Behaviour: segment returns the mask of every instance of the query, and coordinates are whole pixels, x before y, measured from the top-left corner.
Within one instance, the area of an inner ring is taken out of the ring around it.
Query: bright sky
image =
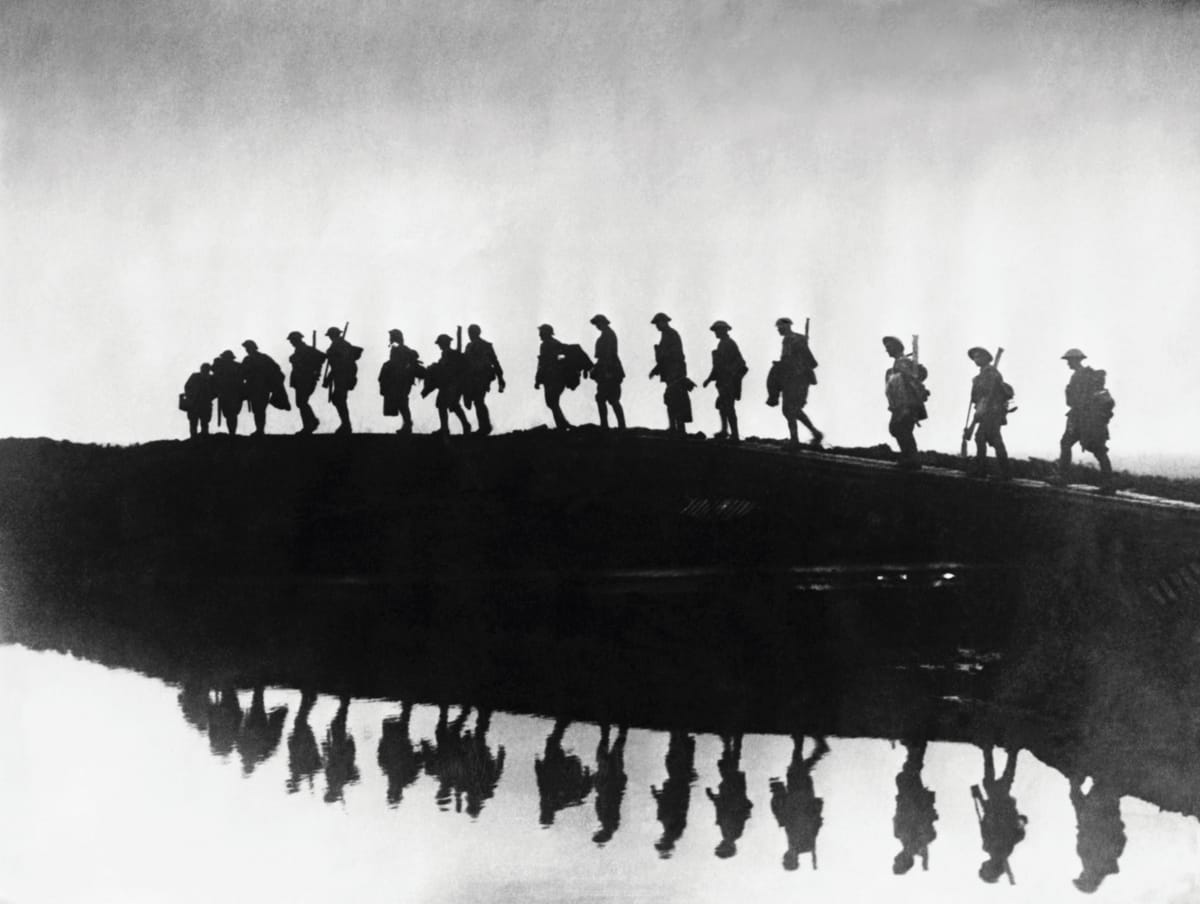
[[[919,336],[933,394],[922,445],[956,450],[972,374],[968,346],[1006,347],[1003,369],[1021,403],[1007,434],[1014,451],[1053,457],[1062,427],[1063,350],[1080,345],[1111,376],[1114,460],[1147,452],[1183,453],[1194,447],[1196,408],[1185,391],[1200,314],[1200,67],[1200,9],[1183,4],[961,2],[696,2],[255,2],[224,0],[42,1],[0,7],[0,301],[8,343],[0,365],[0,434],[128,443],[187,434],[174,398],[195,366],[250,337],[281,362],[290,351],[284,335],[351,322],[351,338],[367,348],[351,407],[358,430],[392,430],[373,382],[394,326],[430,361],[436,334],[477,321],[496,346],[512,387],[492,405],[499,430],[549,422],[532,384],[539,322],[592,349],[591,314],[606,312],[621,338],[630,422],[665,427],[660,384],[649,382],[656,310],[673,315],[698,383],[707,373],[714,317],[728,320],[751,366],[742,407],[743,433],[785,436],[783,418],[763,404],[765,371],[778,350],[775,317],[810,318],[819,378],[808,411],[834,444],[887,442],[881,335]],[[595,419],[588,387],[569,395],[564,408],[573,421]],[[712,389],[695,392],[696,429],[715,430]],[[419,430],[436,425],[431,399],[416,403]],[[274,415],[268,429],[289,433],[300,425],[296,414]],[[322,399],[324,427],[336,420]]]

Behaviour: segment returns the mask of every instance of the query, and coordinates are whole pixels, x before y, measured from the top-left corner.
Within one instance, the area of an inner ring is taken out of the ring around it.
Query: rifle
[[[461,352],[463,347],[462,340],[462,326],[458,325],[456,328],[456,351]]]
[[[810,318],[806,317],[805,323],[804,334],[806,339],[808,339],[810,334]]]
[[[974,431],[975,424],[972,418],[972,408],[974,405],[974,401],[969,401],[967,408],[967,416],[960,446],[960,457],[965,459],[968,454],[968,443]],[[992,366],[998,366],[1004,351],[1004,347],[999,347]]]

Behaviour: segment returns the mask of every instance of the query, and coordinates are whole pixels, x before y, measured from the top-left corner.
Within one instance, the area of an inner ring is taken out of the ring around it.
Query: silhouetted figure
[[[661,836],[654,846],[662,860],[669,858],[686,828],[691,786],[697,777],[694,767],[695,739],[685,732],[671,732],[665,761],[667,776],[661,789],[652,786],[651,791],[657,803],[657,817],[663,828]]]
[[[987,349],[973,346],[968,352],[968,356],[979,368],[979,372],[972,380],[971,399],[974,409],[972,424],[967,430],[968,437],[973,427],[975,434],[976,454],[974,464],[968,472],[971,476],[985,477],[987,473],[986,457],[989,444],[994,448],[999,470],[999,475],[1002,480],[1012,479],[1007,452],[1002,433],[1002,427],[1006,424],[1009,400],[1001,374],[993,364],[993,357]]]
[[[236,435],[238,426],[238,417],[242,407],[243,397],[243,383],[240,363],[236,360],[233,351],[226,349],[213,361],[212,372],[213,384],[220,414],[224,419],[227,430],[230,435]]]
[[[216,393],[215,386],[212,376],[212,365],[202,362],[198,371],[191,374],[185,383],[184,390],[189,426],[189,436],[193,438],[199,435],[208,435],[213,412],[213,403]]]
[[[929,846],[936,838],[934,823],[939,817],[935,807],[935,794],[924,785],[921,774],[927,743],[921,742],[903,742],[906,749],[906,757],[900,772],[896,776],[896,806],[893,824],[895,838],[901,843],[901,850],[894,858],[893,873],[901,876],[911,870],[916,859],[920,858],[923,870],[928,870]]]
[[[596,756],[597,763],[594,778],[595,796],[595,808],[600,827],[592,836],[593,842],[602,846],[612,839],[620,824],[620,811],[628,779],[624,766],[624,753],[627,735],[626,726],[619,726],[615,742],[610,743],[610,726],[604,723],[601,727],[601,734]]]
[[[321,371],[325,361],[325,354],[314,346],[306,344],[302,333],[293,330],[287,337],[294,350],[289,357],[291,368],[289,384],[293,387],[296,405],[301,417],[302,426],[297,434],[311,434],[318,428],[319,422],[312,409],[310,399],[316,388],[321,376]]]
[[[1064,391],[1068,408],[1065,430],[1060,441],[1059,473],[1054,483],[1065,483],[1072,456],[1073,447],[1077,442],[1083,451],[1092,453],[1096,458],[1101,470],[1100,492],[1109,493],[1114,491],[1111,462],[1108,455],[1109,423],[1113,414],[1114,402],[1106,387],[1106,372],[1081,364],[1087,356],[1080,350],[1072,347],[1062,356],[1073,373]]]
[[[254,435],[264,435],[267,409],[270,403],[282,408],[290,409],[283,387],[284,378],[281,368],[271,357],[260,351],[253,340],[247,340],[241,344],[247,352],[242,362],[243,393],[250,406],[255,424]]]
[[[927,417],[925,401],[928,396],[921,374],[922,368],[909,356],[904,353],[904,345],[897,337],[885,336],[882,341],[885,349],[894,361],[885,373],[885,392],[890,413],[889,432],[896,439],[900,453],[897,466],[910,470],[920,470],[914,431],[917,425]]]
[[[243,774],[250,775],[258,764],[268,759],[275,751],[281,741],[287,714],[287,706],[274,707],[268,712],[265,707],[264,690],[261,686],[254,688],[250,707],[244,716],[237,739],[237,745],[242,762]]]
[[[718,763],[720,780],[716,794],[711,788],[706,788],[706,794],[715,806],[716,822],[721,831],[722,839],[715,850],[716,856],[723,859],[734,856],[737,851],[736,844],[743,834],[753,806],[748,797],[746,775],[740,768],[742,735],[722,736],[723,751]]]
[[[710,383],[715,383],[717,388],[716,408],[720,417],[721,427],[715,438],[722,439],[728,438],[736,442],[740,440],[736,408],[736,403],[741,397],[743,379],[748,368],[737,344],[730,336],[731,326],[723,320],[716,320],[709,329],[717,335],[718,343],[712,354],[712,369],[702,385],[706,388]]]
[[[590,321],[599,331],[594,350],[594,364],[589,374],[596,385],[596,400],[601,428],[608,428],[608,408],[611,407],[616,418],[617,428],[621,430],[626,428],[625,415],[621,404],[622,386],[625,374],[618,352],[618,339],[605,314],[595,314]]]
[[[208,716],[208,729],[210,748],[213,754],[222,757],[228,757],[235,748],[243,714],[237,692],[233,687],[226,687],[217,692],[215,699],[210,701]]]
[[[493,755],[487,743],[487,735],[490,725],[491,711],[482,708],[478,713],[474,731],[468,731],[464,736],[465,767],[461,787],[466,799],[466,812],[473,819],[479,817],[485,802],[493,797],[503,772],[505,757],[505,748],[499,745],[497,753]]]
[[[811,771],[829,749],[824,737],[816,737],[813,753],[806,759],[803,755],[804,735],[793,735],[793,755],[786,774],[786,783],[776,778],[770,780],[771,808],[778,824],[784,829],[787,839],[787,849],[782,858],[783,869],[790,871],[798,869],[800,856],[809,853],[815,870],[817,864],[816,851],[817,836],[823,823],[823,799],[816,796]]]
[[[339,702],[339,707],[330,725],[323,748],[326,782],[325,802],[331,803],[343,800],[345,785],[356,783],[361,778],[356,763],[356,746],[353,736],[347,732],[346,725],[350,701],[349,697],[342,697]]]
[[[994,883],[1003,875],[1008,874],[1010,883],[1016,884],[1008,861],[1016,845],[1025,838],[1027,818],[1018,812],[1016,803],[1011,793],[1020,748],[1007,752],[1005,769],[1000,778],[996,779],[992,745],[983,746],[984,774],[981,792],[980,785],[972,785],[971,791],[975,804],[981,832],[983,849],[989,855],[979,868],[979,878],[988,883]]]
[[[556,814],[566,808],[580,805],[592,790],[593,777],[589,768],[584,766],[578,756],[566,753],[562,747],[562,740],[570,720],[558,719],[546,741],[543,759],[535,759],[535,770],[540,799],[540,824],[545,827],[552,825]]]
[[[1086,893],[1095,892],[1107,877],[1119,872],[1118,862],[1126,843],[1126,833],[1120,810],[1120,794],[1104,779],[1095,779],[1091,788],[1086,795],[1082,792],[1083,777],[1071,777],[1070,782],[1070,799],[1075,811],[1077,823],[1077,852],[1082,864],[1082,872],[1073,882],[1077,889]]]
[[[202,682],[198,682],[193,679],[187,679],[181,684],[177,699],[181,712],[188,724],[203,734],[208,734],[211,703],[208,684]]]
[[[535,379],[535,389],[543,389],[545,403],[552,413],[556,429],[568,429],[572,426],[565,417],[560,407],[561,397],[566,386],[565,363],[568,347],[554,336],[554,328],[548,324],[543,324],[538,327],[540,342]]]
[[[437,390],[435,401],[440,425],[438,433],[444,436],[449,435],[448,414],[452,412],[458,417],[463,435],[471,433],[471,427],[461,406],[462,390],[465,377],[466,363],[463,353],[454,349],[452,339],[447,334],[440,334],[435,341],[441,352],[440,358],[426,368],[422,398]]]
[[[383,403],[383,414],[388,417],[401,416],[403,425],[396,432],[405,435],[412,433],[412,421],[410,407],[410,395],[416,380],[425,376],[425,370],[417,352],[405,345],[403,333],[398,329],[391,329],[388,334],[390,347],[388,360],[381,367],[378,380]]]
[[[424,760],[410,739],[410,723],[412,703],[402,703],[400,715],[387,717],[383,720],[377,754],[377,760],[388,781],[386,796],[389,806],[395,807],[401,802],[404,790],[413,784],[419,776]]]
[[[780,317],[775,324],[782,341],[780,359],[774,363],[768,377],[768,405],[774,407],[782,400],[781,410],[788,425],[789,437],[786,443],[790,448],[799,446],[797,422],[803,423],[810,432],[812,445],[819,446],[824,436],[812,423],[805,411],[810,386],[816,384],[815,370],[818,364],[810,349],[807,336],[795,333],[792,328],[793,322],[789,317]]]
[[[426,774],[438,779],[438,787],[435,793],[435,801],[440,810],[448,810],[452,802],[457,813],[462,811],[462,792],[467,757],[465,740],[462,733],[471,710],[469,706],[463,707],[454,721],[450,722],[448,716],[448,706],[442,705],[439,709],[439,716],[435,730],[434,742],[421,741],[421,755]]]
[[[333,405],[338,414],[340,423],[334,433],[345,434],[353,433],[348,406],[348,394],[357,384],[358,361],[361,356],[363,349],[346,340],[341,330],[335,327],[331,327],[325,332],[330,341],[326,354],[328,368],[322,386],[329,390],[329,400]]]
[[[287,740],[289,776],[285,786],[289,793],[296,793],[304,782],[311,791],[317,771],[322,770],[323,764],[315,736],[308,722],[309,715],[316,700],[316,694],[310,691],[303,691],[300,706],[293,722],[292,730]]]
[[[660,331],[660,341],[655,346],[655,366],[649,373],[650,378],[657,376],[665,386],[663,400],[667,410],[669,432],[683,435],[686,431],[686,424],[692,421],[690,393],[696,386],[687,376],[686,360],[681,339],[677,331],[669,325],[672,318],[659,311],[650,322]]]
[[[492,344],[481,337],[481,327],[472,323],[467,329],[469,340],[464,351],[466,365],[463,383],[463,393],[466,407],[475,409],[478,420],[478,431],[480,435],[489,435],[493,429],[485,399],[493,381],[497,382],[498,391],[502,393],[506,387],[502,369]]]

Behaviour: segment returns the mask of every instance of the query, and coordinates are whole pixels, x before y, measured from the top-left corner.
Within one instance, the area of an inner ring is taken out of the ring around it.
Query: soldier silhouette
[[[1095,455],[1101,471],[1100,491],[1106,495],[1115,492],[1111,462],[1108,455],[1109,423],[1112,417],[1115,403],[1106,387],[1106,371],[1082,365],[1086,355],[1077,348],[1070,348],[1062,357],[1072,372],[1065,393],[1068,410],[1065,429],[1060,441],[1060,453],[1058,473],[1052,483],[1062,485],[1066,483],[1074,445],[1078,443],[1083,450]]]
[[[917,456],[918,450],[914,435],[915,427],[928,416],[925,404],[928,393],[925,389],[922,369],[910,356],[905,354],[903,342],[893,336],[885,336],[882,341],[886,351],[893,360],[885,375],[885,393],[890,413],[889,432],[896,440],[899,450],[898,467],[909,470],[919,470],[921,466]]]
[[[439,707],[439,714],[433,743],[422,740],[421,745],[421,755],[426,774],[438,780],[438,786],[434,797],[439,810],[447,811],[453,802],[455,811],[462,811],[462,791],[467,759],[466,742],[463,736],[463,730],[471,711],[471,706],[463,706],[454,721],[450,723],[448,715],[449,707],[444,704]]]
[[[554,327],[548,324],[542,324],[538,327],[540,342],[534,388],[543,389],[545,403],[552,413],[556,429],[565,430],[571,427],[560,408],[561,397],[566,386],[565,371],[565,359],[568,347],[554,336]]]
[[[686,360],[681,339],[677,331],[670,326],[671,317],[659,311],[650,321],[660,332],[660,341],[654,346],[656,363],[649,376],[652,380],[656,375],[665,386],[663,400],[667,411],[669,432],[684,435],[686,431],[686,424],[692,422],[692,409],[689,395],[695,384],[688,378]]]
[[[230,435],[237,435],[238,418],[243,402],[243,383],[240,363],[236,360],[233,351],[226,349],[213,362],[212,370],[213,384],[217,399],[219,414],[224,418],[227,430]]]
[[[498,391],[503,393],[506,387],[503,372],[492,344],[481,337],[481,327],[472,323],[467,329],[469,340],[464,350],[465,370],[463,381],[463,393],[467,409],[474,407],[478,421],[478,431],[480,435],[489,435],[493,428],[485,399],[494,379],[497,383]]]
[[[594,349],[594,364],[590,375],[596,385],[596,400],[601,428],[608,428],[608,408],[611,407],[616,418],[617,428],[623,431],[626,427],[625,416],[621,402],[622,386],[625,374],[618,352],[618,339],[607,317],[602,314],[596,314],[589,320],[599,332]]]
[[[1120,795],[1107,779],[1096,778],[1087,794],[1082,792],[1083,776],[1071,776],[1070,781],[1070,797],[1077,819],[1077,840],[1076,849],[1082,865],[1082,872],[1073,882],[1076,888],[1085,893],[1094,893],[1106,878],[1119,872],[1118,862],[1126,843],[1125,827],[1120,812]]]
[[[344,696],[339,699],[339,707],[329,727],[323,747],[323,754],[326,782],[325,803],[332,803],[344,800],[344,790],[347,785],[357,783],[360,777],[356,762],[356,745],[353,737],[347,730],[347,720],[350,703],[349,697]]]
[[[244,715],[237,738],[237,746],[242,763],[243,773],[247,775],[251,774],[257,765],[267,760],[277,749],[281,740],[288,710],[286,706],[273,707],[268,713],[264,701],[264,687],[258,686],[253,689],[250,708]]]
[[[404,790],[413,784],[420,775],[423,761],[422,757],[410,739],[410,724],[412,703],[403,702],[399,716],[389,716],[383,720],[377,754],[377,761],[387,778],[386,801],[393,808],[401,802]]]
[[[318,428],[319,422],[312,409],[310,399],[320,379],[321,371],[325,361],[325,354],[318,349],[305,343],[303,334],[294,330],[288,334],[287,338],[294,350],[289,357],[291,368],[289,382],[294,390],[296,405],[301,417],[302,426],[297,434],[311,434]]]
[[[304,782],[311,789],[317,772],[324,768],[315,736],[307,720],[316,701],[316,693],[306,690],[301,694],[301,704],[293,722],[293,726],[287,742],[289,776],[286,783],[288,793],[296,793]]]
[[[793,735],[793,755],[786,773],[786,783],[777,778],[770,779],[771,808],[778,824],[784,829],[787,839],[787,849],[782,858],[783,869],[790,871],[798,869],[800,854],[809,853],[815,870],[817,864],[816,847],[817,837],[823,822],[823,799],[816,796],[811,771],[830,749],[823,737],[816,737],[813,753],[807,758],[803,757],[804,735]]]
[[[779,317],[775,325],[782,340],[780,357],[768,375],[768,405],[772,407],[782,401],[781,410],[785,417],[789,432],[788,447],[799,447],[797,422],[802,423],[810,431],[812,446],[820,446],[824,436],[812,423],[805,411],[810,386],[816,383],[815,370],[818,364],[809,347],[807,336],[795,333],[792,328],[793,322],[789,317]]]
[[[339,416],[339,426],[334,432],[340,434],[348,434],[353,432],[348,407],[348,394],[357,384],[358,361],[362,353],[362,348],[351,344],[345,337],[341,329],[331,326],[326,332],[329,344],[326,354],[327,372],[322,382],[323,387],[329,390],[329,399]]]
[[[389,358],[381,367],[378,380],[383,401],[383,415],[389,417],[400,415],[403,423],[396,433],[406,435],[412,433],[412,421],[410,407],[410,397],[415,381],[425,375],[425,370],[416,351],[405,345],[403,333],[398,329],[390,329],[389,334]]]
[[[535,771],[540,801],[539,823],[544,827],[552,825],[557,813],[566,808],[581,805],[593,788],[593,776],[590,769],[583,765],[579,757],[563,750],[562,741],[570,720],[558,719],[547,738],[542,759],[535,758]]]
[[[894,835],[901,845],[901,850],[896,855],[893,862],[893,872],[897,875],[905,874],[911,870],[917,858],[921,859],[923,871],[928,869],[929,845],[937,838],[934,823],[939,817],[935,808],[935,794],[924,785],[921,775],[926,748],[925,741],[913,742],[905,741],[906,757],[902,767],[896,778],[896,807],[893,821]]]
[[[243,394],[249,403],[255,425],[254,435],[259,436],[265,434],[266,415],[268,406],[274,399],[278,399],[283,391],[283,373],[278,364],[269,356],[259,350],[257,344],[252,340],[246,340],[242,344],[246,352],[242,362]],[[289,409],[291,405],[286,403],[286,395],[282,395],[282,399]]]
[[[714,805],[717,824],[723,838],[714,851],[717,857],[724,859],[734,856],[737,852],[736,843],[743,834],[753,806],[747,795],[747,783],[745,774],[740,768],[742,735],[722,736],[723,751],[718,763],[720,780],[716,794],[711,788],[706,788],[706,794]]]
[[[427,396],[436,390],[437,394],[435,399],[440,425],[438,433],[444,436],[449,435],[448,414],[453,412],[459,420],[463,435],[471,433],[471,426],[461,406],[462,391],[466,372],[466,363],[463,353],[453,349],[450,335],[440,334],[435,341],[441,351],[440,359],[426,367],[422,397]]]
[[[736,343],[730,336],[731,326],[723,320],[716,320],[709,329],[717,335],[718,343],[712,354],[712,369],[702,386],[715,382],[717,389],[716,408],[720,417],[721,427],[715,438],[722,439],[728,438],[735,442],[740,440],[736,410],[736,403],[741,397],[743,378],[749,369]]]
[[[690,799],[691,784],[698,778],[694,768],[695,739],[685,732],[672,731],[670,735],[665,762],[667,777],[661,789],[652,785],[651,790],[657,805],[657,817],[663,828],[661,836],[654,846],[662,860],[669,858],[686,828]]]
[[[624,766],[624,756],[627,734],[626,726],[619,726],[616,740],[610,743],[610,727],[607,723],[600,726],[601,734],[596,755],[597,764],[594,780],[596,794],[595,808],[600,827],[592,836],[593,842],[601,846],[611,840],[620,825],[620,811],[628,779]]]
[[[1015,748],[1007,752],[1005,768],[999,779],[996,779],[992,745],[983,746],[984,774],[982,786],[973,785],[971,789],[981,833],[983,849],[988,856],[979,869],[979,878],[988,883],[996,883],[1002,875],[1008,875],[1010,884],[1015,884],[1009,861],[1015,846],[1025,838],[1027,818],[1018,812],[1016,803],[1011,793],[1020,748]]]
[[[974,465],[967,472],[972,476],[985,478],[987,471],[986,458],[988,445],[994,447],[1001,481],[1012,479],[1007,452],[1001,429],[1007,422],[1009,396],[1002,376],[993,362],[993,356],[987,349],[976,346],[968,350],[967,355],[980,369],[972,380],[971,401],[974,407],[974,417],[964,436],[964,441],[968,439],[972,428],[975,432],[976,455]]]
[[[213,410],[213,402],[216,394],[211,365],[203,362],[197,371],[191,374],[185,383],[184,394],[189,425],[189,437],[194,438],[200,435],[208,436]]]

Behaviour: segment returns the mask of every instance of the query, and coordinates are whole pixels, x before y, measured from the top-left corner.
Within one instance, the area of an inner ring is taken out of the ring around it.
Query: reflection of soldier
[[[292,331],[286,337],[295,349],[288,359],[292,367],[289,383],[294,389],[296,404],[300,414],[302,423],[300,434],[311,434],[317,429],[319,422],[311,408],[310,399],[320,379],[320,373],[325,360],[325,354],[318,349],[305,343],[303,334],[298,331]]]
[[[212,416],[215,389],[212,378],[212,366],[204,362],[198,371],[191,374],[185,383],[184,390],[189,426],[189,435],[194,438],[198,435],[208,435]]]
[[[315,693],[306,690],[302,692],[300,708],[294,720],[292,730],[288,738],[288,757],[289,777],[286,783],[286,788],[289,793],[296,793],[304,781],[311,790],[316,772],[321,769],[323,764],[314,734],[307,720],[316,699]]]
[[[356,746],[353,736],[348,733],[346,727],[350,698],[342,697],[339,702],[339,707],[330,725],[323,747],[323,753],[327,788],[324,797],[325,802],[330,803],[343,800],[345,785],[357,783],[360,775],[356,765]]]
[[[720,439],[729,438],[736,442],[740,439],[735,404],[741,397],[743,378],[749,369],[736,343],[729,335],[731,328],[724,320],[716,320],[709,329],[718,336],[718,343],[712,354],[712,370],[703,383],[704,387],[715,382],[717,389],[716,408],[720,415],[721,427],[716,437]]]
[[[480,435],[490,434],[493,429],[485,399],[494,379],[497,383],[498,391],[502,393],[506,387],[502,369],[492,344],[481,337],[481,327],[472,323],[467,329],[469,340],[464,351],[466,366],[464,378],[463,393],[467,409],[474,407],[478,420],[478,431]]]
[[[667,777],[661,789],[652,786],[651,791],[657,803],[657,817],[663,828],[662,836],[654,845],[662,859],[669,858],[686,827],[691,785],[697,777],[694,767],[695,739],[685,732],[671,732],[666,759]]]
[[[275,707],[268,713],[264,701],[264,689],[260,686],[253,689],[250,709],[246,712],[237,737],[237,745],[242,762],[244,774],[249,775],[259,763],[263,762],[273,754],[280,742],[287,713],[287,706]]]
[[[424,376],[425,370],[416,351],[405,345],[403,333],[398,329],[392,329],[388,332],[390,345],[389,358],[382,366],[378,378],[380,393],[383,398],[383,414],[388,417],[400,415],[402,419],[402,427],[396,432],[409,435],[413,430],[410,408],[410,393],[417,378]]]
[[[246,340],[242,344],[246,352],[242,365],[243,389],[245,397],[249,403],[255,425],[254,435],[261,435],[265,433],[266,414],[269,403],[274,399],[283,401],[282,407],[290,408],[283,393],[283,373],[278,364],[269,356],[259,351],[257,344],[252,340]]]
[[[742,736],[740,735],[723,737],[723,752],[718,764],[720,779],[717,794],[708,787],[705,792],[714,805],[716,813],[716,822],[721,831],[722,839],[715,850],[716,856],[723,859],[736,855],[736,842],[742,835],[751,813],[752,804],[747,795],[747,785],[745,773],[740,770]]]
[[[624,767],[624,755],[627,733],[626,727],[620,725],[615,742],[610,745],[610,726],[604,723],[601,727],[601,735],[596,755],[597,764],[594,781],[596,794],[595,807],[600,827],[592,837],[593,842],[601,846],[612,839],[620,824],[620,810],[628,779]]]
[[[474,732],[467,732],[464,738],[465,767],[462,784],[462,789],[466,798],[466,813],[476,819],[480,814],[485,802],[493,797],[503,772],[505,757],[505,748],[499,745],[497,754],[493,755],[487,744],[487,733],[490,726],[491,710],[479,710]]]
[[[625,375],[618,353],[618,339],[611,327],[608,318],[602,314],[597,314],[589,320],[599,331],[594,350],[595,363],[591,371],[591,377],[596,384],[596,400],[601,428],[608,428],[608,407],[611,406],[616,417],[618,429],[626,429],[625,417],[621,403],[622,385]]]
[[[785,831],[788,846],[782,860],[783,869],[791,871],[798,869],[800,854],[810,853],[814,869],[817,865],[816,850],[817,835],[823,823],[823,799],[816,796],[811,771],[829,749],[824,737],[817,737],[813,753],[807,758],[803,757],[804,735],[793,735],[793,755],[786,774],[786,783],[776,778],[770,779],[771,809],[778,823]]]
[[[229,435],[237,435],[238,417],[242,407],[242,385],[241,364],[236,360],[233,351],[226,349],[214,360],[212,370],[213,384],[220,414],[224,418]]]
[[[1077,823],[1077,852],[1082,864],[1082,872],[1073,882],[1080,891],[1091,893],[1097,890],[1105,878],[1119,872],[1118,862],[1126,843],[1125,827],[1120,814],[1120,795],[1103,779],[1096,779],[1088,793],[1082,794],[1082,777],[1071,777],[1070,782],[1070,798],[1075,811]]]
[[[556,814],[566,808],[580,805],[592,790],[593,778],[590,768],[584,766],[578,756],[566,753],[562,747],[562,739],[570,720],[558,719],[546,741],[543,758],[535,760],[535,770],[540,799],[540,823],[543,827],[552,825]]]
[[[682,434],[686,433],[686,424],[692,422],[692,412],[689,393],[696,386],[687,376],[686,361],[681,339],[677,331],[669,325],[671,318],[663,312],[654,314],[651,323],[660,331],[660,342],[654,346],[656,365],[649,373],[650,378],[657,376],[665,386],[663,400],[668,412],[669,432]]]
[[[1003,875],[1007,875],[1011,884],[1015,884],[1008,860],[1015,847],[1025,836],[1026,817],[1018,812],[1015,800],[1011,794],[1011,787],[1014,780],[1019,748],[1007,752],[1005,769],[1000,778],[996,779],[992,745],[983,748],[984,774],[981,791],[979,784],[972,786],[971,790],[981,831],[982,845],[989,858],[980,865],[979,876],[985,882],[994,883]]]
[[[213,754],[224,757],[232,753],[235,747],[243,714],[236,690],[228,686],[218,692],[215,700],[210,701],[208,713],[208,728],[210,748]]]
[[[810,349],[807,336],[792,331],[793,321],[786,316],[776,320],[777,331],[782,338],[781,354],[768,375],[768,406],[774,406],[782,400],[781,410],[785,417],[789,431],[788,445],[794,447],[799,445],[797,422],[803,423],[810,432],[813,446],[821,445],[823,435],[813,424],[804,410],[806,404],[810,386],[817,382],[815,371],[818,364]]]
[[[439,709],[439,715],[433,744],[423,740],[421,744],[421,756],[426,774],[437,779],[438,783],[435,800],[440,810],[447,810],[452,800],[456,811],[461,811],[461,799],[462,775],[466,756],[462,730],[471,711],[469,706],[463,708],[452,724],[448,718],[448,706],[442,705]]]
[[[1108,455],[1109,423],[1113,414],[1114,402],[1106,387],[1106,372],[1081,364],[1086,356],[1080,349],[1072,348],[1062,355],[1073,372],[1065,391],[1068,410],[1066,424],[1060,443],[1060,452],[1058,482],[1065,482],[1071,461],[1073,447],[1077,442],[1084,451],[1092,453],[1096,458],[1101,470],[1101,492],[1113,493],[1111,462]]]
[[[377,760],[388,781],[386,799],[390,806],[397,806],[402,799],[404,790],[415,782],[421,772],[422,758],[413,745],[409,735],[412,703],[402,703],[400,715],[387,717],[383,720],[377,754]]]
[[[211,704],[208,685],[202,682],[198,682],[189,679],[184,681],[181,686],[177,697],[177,701],[185,720],[199,732],[207,734],[209,725],[209,713]]]
[[[466,365],[463,354],[453,348],[450,336],[441,333],[435,340],[441,351],[440,359],[426,368],[425,379],[422,397],[427,396],[436,390],[437,394],[435,401],[440,423],[439,434],[448,435],[448,413],[453,412],[459,420],[463,435],[471,433],[471,427],[461,406],[462,388]]]
[[[347,434],[352,432],[348,406],[348,394],[357,384],[357,363],[363,351],[361,347],[355,346],[345,339],[341,328],[331,327],[325,332],[330,341],[326,354],[328,369],[322,386],[329,390],[329,400],[333,405],[339,416],[340,423],[335,432],[339,434]]]
[[[896,777],[896,808],[893,822],[894,834],[903,849],[894,857],[893,872],[900,876],[911,870],[916,858],[920,857],[923,870],[928,870],[929,845],[937,838],[933,823],[939,818],[935,806],[935,793],[924,786],[921,775],[926,747],[925,741],[914,743],[904,742],[907,754],[901,770]]]

